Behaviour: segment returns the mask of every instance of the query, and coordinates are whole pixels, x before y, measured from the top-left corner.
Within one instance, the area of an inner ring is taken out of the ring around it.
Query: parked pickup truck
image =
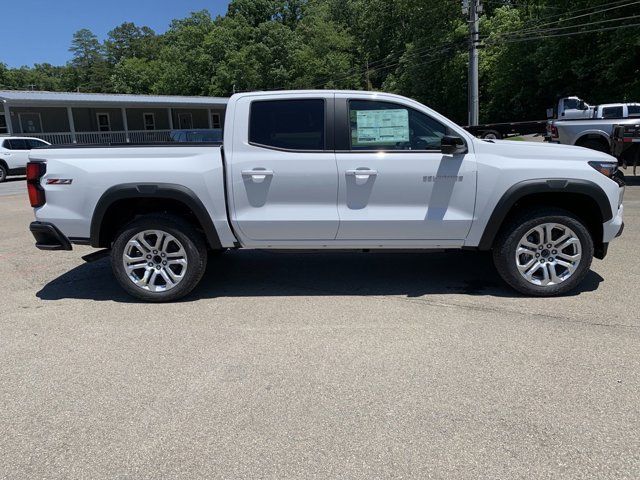
[[[618,118],[603,118],[583,120],[554,120],[549,122],[547,126],[547,139],[552,143],[558,143],[566,145],[575,145],[603,152],[610,152],[612,147],[611,139],[614,127],[618,125],[633,124],[638,123],[638,117],[622,119]]]
[[[496,268],[507,283],[524,294],[546,296],[561,294],[575,288],[587,274],[593,257],[604,258],[609,244],[623,229],[623,184],[616,175],[617,162],[609,155],[581,148],[536,143],[480,140],[429,108],[404,97],[379,92],[313,91],[239,93],[229,99],[222,145],[146,146],[51,148],[33,152],[28,168],[28,190],[36,221],[29,226],[41,250],[70,250],[75,243],[111,250],[111,264],[117,281],[133,296],[150,301],[172,301],[189,293],[199,283],[211,254],[226,249],[379,249],[412,250],[455,249],[492,250]]]
[[[612,136],[612,155],[617,158],[624,169],[629,165],[633,165],[633,175],[636,175],[637,168],[640,163],[640,119],[637,119],[635,123],[623,125],[618,125],[614,128]]]

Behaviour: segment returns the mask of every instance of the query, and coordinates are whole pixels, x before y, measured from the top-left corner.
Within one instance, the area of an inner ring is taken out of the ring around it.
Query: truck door
[[[476,193],[476,165],[474,153],[446,155],[439,150],[443,135],[456,134],[442,122],[395,97],[372,99],[359,98],[355,95],[336,94],[336,153],[339,177],[338,209],[340,223],[337,240],[383,240],[404,242],[426,240],[436,240],[443,244],[459,244],[467,236],[473,219]]]
[[[261,94],[239,98],[235,105],[232,148],[227,163],[230,170],[233,207],[232,223],[247,246],[270,245],[295,241],[321,241],[334,239],[338,229],[337,199],[338,182],[332,128],[334,94],[301,94],[289,99],[278,94],[270,95]],[[225,142],[230,138],[225,134]]]

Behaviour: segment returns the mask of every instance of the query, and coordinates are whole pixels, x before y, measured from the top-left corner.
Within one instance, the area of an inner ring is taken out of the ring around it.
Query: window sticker
[[[356,117],[357,123],[357,133],[355,141],[355,146],[361,146],[373,144],[386,144],[391,145],[401,142],[409,142],[409,112],[405,109],[384,109],[382,110],[359,110]]]

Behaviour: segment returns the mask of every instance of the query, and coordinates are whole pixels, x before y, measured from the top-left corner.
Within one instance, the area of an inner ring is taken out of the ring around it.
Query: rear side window
[[[291,150],[323,151],[325,146],[325,102],[321,99],[303,99],[299,100],[277,100],[255,101],[251,104],[249,132],[249,142],[256,145]]]
[[[34,139],[28,139],[26,141],[29,149],[38,148],[48,146],[46,143],[40,140]]]
[[[628,108],[628,112],[629,116],[640,116],[640,105],[629,105]]]
[[[603,108],[603,118],[622,118],[623,116],[623,107],[621,106],[619,107],[611,107]]]

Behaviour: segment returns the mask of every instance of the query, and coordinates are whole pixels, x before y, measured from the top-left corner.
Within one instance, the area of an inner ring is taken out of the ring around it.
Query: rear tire
[[[150,302],[168,302],[177,300],[189,294],[201,280],[207,266],[207,248],[203,237],[188,223],[179,217],[165,214],[151,214],[139,217],[123,227],[116,236],[111,253],[111,263],[113,272],[117,280],[125,291],[136,298]]]
[[[0,164],[0,183],[4,182],[7,180],[8,172],[7,168],[4,165]]]
[[[494,244],[493,257],[497,271],[506,283],[519,292],[529,296],[555,296],[564,294],[576,288],[588,273],[593,257],[594,248],[592,237],[583,222],[569,212],[561,209],[545,208],[527,212],[515,218],[500,232]]]

